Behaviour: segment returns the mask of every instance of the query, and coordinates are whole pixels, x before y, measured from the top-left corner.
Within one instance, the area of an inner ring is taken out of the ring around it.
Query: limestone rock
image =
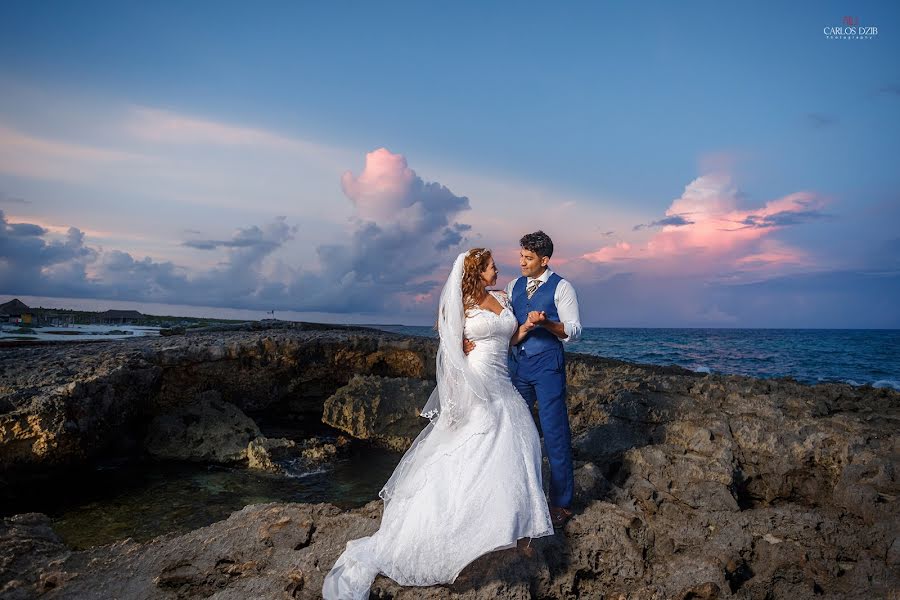
[[[275,461],[282,460],[288,457],[296,455],[297,444],[292,440],[277,438],[272,439],[261,436],[250,441],[245,450],[248,468],[277,473],[284,471]]]
[[[306,417],[321,414],[323,401],[350,380],[354,374],[433,379],[437,342],[423,338],[409,338],[376,330],[335,325],[284,322],[266,324],[252,323],[187,331],[174,337],[138,337],[127,340],[0,348],[0,473],[83,464],[94,459],[141,451],[148,423],[156,417],[180,411],[205,392],[213,391],[242,411],[289,410]]]
[[[427,424],[427,420],[419,416],[434,388],[434,382],[405,378],[390,378],[357,375],[325,401],[323,415],[324,422],[358,439],[368,440],[386,448],[402,451],[409,447],[415,438]]]
[[[567,356],[568,400],[576,464],[576,514],[561,533],[532,542],[538,557],[528,561],[513,551],[494,552],[468,566],[453,585],[407,590],[380,576],[372,589],[375,598],[623,598],[629,600],[684,598],[882,598],[900,590],[900,504],[896,465],[900,463],[900,394],[891,390],[835,384],[808,386],[792,381],[700,374],[673,367],[656,367],[572,354]],[[347,329],[250,330],[216,331],[151,340],[138,339],[64,348],[17,348],[15,357],[0,352],[0,470],[15,464],[35,468],[88,458],[116,447],[152,415],[176,414],[205,390],[215,390],[239,409],[294,405],[305,411],[326,410],[328,420],[354,436],[402,449],[427,423],[417,415],[432,389],[435,342]],[[248,506],[225,520],[181,536],[163,536],[141,545],[128,540],[84,551],[71,552],[53,535],[46,517],[31,514],[8,517],[0,530],[0,597],[244,598],[317,598],[324,576],[348,540],[371,534],[378,526],[383,504],[379,501],[345,512],[328,505],[269,504]],[[266,452],[259,462],[277,462],[280,451],[308,453],[311,460],[330,457],[329,442],[294,445],[251,437],[243,445]]]
[[[279,438],[268,438],[261,436],[251,441],[247,448],[248,467],[275,473],[284,473],[286,464],[299,467],[306,471],[310,471],[324,466],[339,457],[348,449],[349,440],[341,435],[333,441],[316,438],[305,440],[300,443],[290,440]]]
[[[187,404],[176,411],[158,416],[151,422],[145,444],[147,451],[158,458],[227,464],[246,460],[249,443],[262,435],[254,421],[232,404],[221,400],[221,396],[216,390],[202,394],[194,403]]]

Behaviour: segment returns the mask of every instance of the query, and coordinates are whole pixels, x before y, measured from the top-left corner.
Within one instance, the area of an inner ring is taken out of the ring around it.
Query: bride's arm
[[[528,334],[535,326],[530,320],[526,320],[526,322],[518,327],[512,336],[510,341],[510,345],[516,345],[526,338]]]

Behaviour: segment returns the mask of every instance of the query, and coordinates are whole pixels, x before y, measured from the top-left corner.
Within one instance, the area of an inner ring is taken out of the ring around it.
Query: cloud
[[[610,246],[605,246],[598,250],[588,254],[583,257],[589,261],[603,263],[621,260],[628,260],[634,258],[632,254],[632,246],[626,242],[618,242]]]
[[[85,270],[87,265],[96,258],[97,251],[84,245],[84,235],[78,228],[70,227],[62,239],[48,241],[42,238],[48,231],[41,226],[29,223],[9,223],[4,212],[0,209],[0,288],[38,295],[55,295],[50,293],[58,289],[68,292],[83,286],[86,282]]]
[[[367,154],[364,170],[358,176],[347,170],[341,180],[344,193],[354,205],[353,228],[346,243],[321,245],[317,250],[320,266],[319,273],[310,273],[304,278],[303,293],[297,295],[298,310],[366,311],[375,312],[391,306],[428,303],[441,280],[443,270],[449,269],[453,253],[465,240],[472,226],[457,221],[459,214],[469,209],[468,198],[456,195],[439,183],[425,181],[409,168],[405,157],[381,148]]]
[[[405,157],[381,148],[367,154],[365,168],[359,176],[354,176],[349,170],[344,173],[341,180],[343,192],[354,204],[358,219],[378,223],[392,221],[410,229],[430,230],[447,224],[450,215],[469,208],[468,198],[455,196],[448,188],[436,182],[426,183],[412,170],[408,168]]]
[[[43,236],[48,231],[39,225],[28,223],[6,223],[6,234],[12,237]]]
[[[582,258],[590,263],[609,266],[626,260],[639,261],[637,265],[631,263],[627,269],[650,273],[704,274],[718,277],[723,273],[768,271],[772,274],[789,265],[810,265],[802,250],[791,247],[773,236],[774,232],[827,217],[821,211],[825,201],[810,192],[798,192],[773,200],[753,209],[738,208],[744,198],[727,174],[716,173],[699,177],[686,186],[681,196],[672,202],[664,217],[645,226],[661,228],[644,243],[622,241],[584,254]]]
[[[411,307],[430,312],[434,293],[455,253],[471,231],[471,225],[457,221],[457,215],[470,208],[468,198],[456,195],[439,183],[425,181],[408,167],[405,157],[380,149],[367,155],[365,167],[358,177],[347,171],[341,179],[345,193],[355,208],[346,240],[320,245],[316,250],[317,265],[289,263],[275,254],[294,238],[298,228],[279,216],[267,225],[238,227],[229,238],[188,239],[180,245],[205,253],[220,253],[223,260],[204,270],[190,271],[171,262],[136,257],[121,250],[87,246],[83,231],[70,227],[63,235],[35,223],[10,222],[0,210],[0,288],[20,294],[98,298],[269,310],[376,313],[386,308]]]
[[[255,247],[265,249],[274,249],[291,239],[297,228],[286,225],[286,217],[281,216],[272,224],[264,229],[257,226],[253,226],[246,228],[239,228],[230,240],[189,240],[182,243],[183,246],[205,250],[212,250],[218,248],[250,248]]]
[[[811,201],[801,199],[788,209],[773,213],[751,214],[746,216],[742,223],[747,226],[760,228],[781,227],[797,225],[828,217],[818,207],[802,208],[811,205]]]
[[[663,219],[652,222],[648,224],[640,224],[633,227],[634,232],[644,228],[650,228],[667,226],[681,226],[694,224],[694,222],[689,220],[682,215],[672,215]]]
[[[293,237],[295,229],[282,217],[263,227],[255,226],[238,229],[230,240],[210,241],[225,252],[224,260],[215,267],[198,273],[191,273],[169,261],[156,261],[148,257],[140,259],[120,250],[87,246],[82,231],[72,226],[61,239],[47,239],[53,232],[33,223],[11,223],[0,210],[0,288],[14,293],[45,296],[80,297],[250,308],[268,308],[272,300],[279,301],[278,309],[287,306],[289,299],[284,293],[285,284],[270,279],[266,262],[273,252]],[[283,292],[281,298],[273,297],[273,286]]]

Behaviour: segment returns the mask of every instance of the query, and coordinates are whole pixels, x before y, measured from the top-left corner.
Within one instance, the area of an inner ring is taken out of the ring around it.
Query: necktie
[[[533,279],[528,282],[526,292],[527,292],[527,296],[530,300],[538,288],[543,282],[537,279]]]

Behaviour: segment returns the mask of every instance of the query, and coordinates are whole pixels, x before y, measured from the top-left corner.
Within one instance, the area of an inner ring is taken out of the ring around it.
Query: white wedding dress
[[[535,538],[554,534],[541,479],[541,450],[539,436],[526,403],[509,380],[507,360],[510,339],[518,324],[505,296],[494,293],[505,309],[499,314],[483,309],[470,310],[460,322],[466,337],[477,344],[460,368],[465,377],[454,379],[447,363],[454,360],[441,352],[455,352],[443,335],[452,327],[440,321],[442,339],[438,362],[438,387],[432,400],[441,392],[440,408],[435,409],[433,400],[426,407],[426,416],[436,416],[406,453],[382,492],[385,506],[380,529],[372,536],[350,541],[324,582],[323,595],[326,600],[368,599],[370,586],[379,572],[406,586],[426,586],[453,582],[464,567],[478,557],[495,550],[515,547],[519,538]],[[444,292],[456,283],[452,273]],[[447,299],[442,293],[442,311]]]

